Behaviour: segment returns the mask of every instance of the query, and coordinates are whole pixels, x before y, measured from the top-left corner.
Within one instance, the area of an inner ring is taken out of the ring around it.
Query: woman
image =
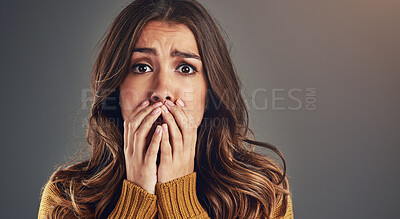
[[[38,218],[59,218],[68,217],[91,218],[287,218],[293,218],[289,186],[286,175],[286,164],[281,153],[272,145],[252,140],[248,137],[248,116],[244,101],[240,93],[240,85],[225,43],[210,14],[196,0],[137,0],[128,5],[117,17],[108,32],[93,70],[91,81],[94,96],[88,125],[87,140],[92,150],[88,160],[66,167],[60,167],[50,178],[44,188]],[[283,171],[276,162],[253,151],[251,145],[258,145],[273,150],[282,158],[284,165]]]

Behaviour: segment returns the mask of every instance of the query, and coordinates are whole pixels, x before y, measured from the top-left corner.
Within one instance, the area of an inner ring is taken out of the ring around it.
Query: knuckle
[[[164,148],[161,150],[161,154],[166,155],[170,155],[171,152],[170,149]]]
[[[133,136],[135,140],[134,141],[135,144],[138,138],[140,138],[140,133],[138,131],[134,133]]]
[[[183,133],[188,133],[186,132],[190,131],[190,125],[187,123],[183,123],[183,124],[181,128]]]
[[[169,137],[169,133],[167,130],[164,134],[164,130],[162,130],[163,134],[162,133],[162,138],[164,141],[168,141]]]
[[[157,113],[158,114],[152,114],[153,113],[149,114],[151,116],[147,116],[150,118],[148,119],[154,121],[161,115]]]
[[[149,123],[153,123],[158,117],[158,115],[156,114],[149,114],[144,120],[142,125],[145,125]]]
[[[138,118],[135,118],[132,122],[132,127],[136,127],[135,128],[139,126],[140,122]]]
[[[177,136],[176,135],[172,137],[172,140],[175,142],[180,142],[178,141],[182,138],[181,135]]]
[[[129,128],[134,129],[136,124],[136,120],[131,120],[130,122],[129,120],[128,126]]]
[[[146,113],[150,110],[151,110],[151,107],[153,106],[150,105],[139,109],[137,113],[137,114]]]
[[[130,157],[133,153],[133,151],[131,147],[128,147],[124,149],[125,155],[125,157],[130,158]]]
[[[168,114],[165,114],[166,119],[170,120],[171,118],[172,120],[173,116],[171,113],[166,113]],[[163,114],[163,116],[164,116],[164,115]]]
[[[146,108],[145,113],[146,114],[154,115],[151,113],[154,109],[157,109],[152,106],[148,106],[148,108]]]
[[[197,128],[192,124],[188,124],[186,130],[185,128],[186,132],[190,133],[189,132],[191,133],[197,130]]]
[[[146,111],[150,111],[155,108],[154,107],[153,105],[149,105],[145,108]]]
[[[139,139],[144,138],[144,132],[142,128],[140,128],[136,131],[135,135],[137,139],[141,138]]]
[[[149,149],[147,151],[147,157],[155,155],[157,152],[154,148],[155,147],[149,147]]]

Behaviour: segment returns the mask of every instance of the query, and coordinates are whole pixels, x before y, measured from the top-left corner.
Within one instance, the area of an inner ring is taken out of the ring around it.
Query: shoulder
[[[55,194],[56,186],[56,184],[52,182],[53,181],[49,179],[49,181],[48,179],[42,187],[41,190],[42,197],[45,196],[50,196]]]
[[[56,190],[56,184],[55,184],[49,179],[44,185],[41,189],[41,197],[40,206],[38,214],[38,218],[45,218],[47,214],[51,211],[55,199],[57,199]]]

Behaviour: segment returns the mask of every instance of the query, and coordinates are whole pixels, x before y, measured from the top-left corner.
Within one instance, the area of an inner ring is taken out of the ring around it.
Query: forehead
[[[164,22],[156,21],[152,21],[147,23],[142,31],[139,36],[135,47],[147,47],[160,48],[164,47],[172,49],[180,49],[193,52],[198,54],[198,50],[196,40],[194,35],[190,29],[186,25],[182,24],[169,24]]]

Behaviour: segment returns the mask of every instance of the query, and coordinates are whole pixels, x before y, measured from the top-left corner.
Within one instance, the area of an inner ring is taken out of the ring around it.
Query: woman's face
[[[203,117],[205,107],[206,95],[208,85],[194,35],[188,27],[182,24],[176,24],[170,27],[167,23],[156,21],[152,21],[147,24],[140,35],[131,56],[129,72],[120,86],[120,98],[121,112],[124,120],[128,118],[132,111],[145,100],[149,100],[151,104],[158,102],[164,102],[168,99],[175,103],[177,99],[183,100],[186,115],[198,126],[199,126]],[[151,136],[154,130],[154,126],[153,128],[148,136]]]

